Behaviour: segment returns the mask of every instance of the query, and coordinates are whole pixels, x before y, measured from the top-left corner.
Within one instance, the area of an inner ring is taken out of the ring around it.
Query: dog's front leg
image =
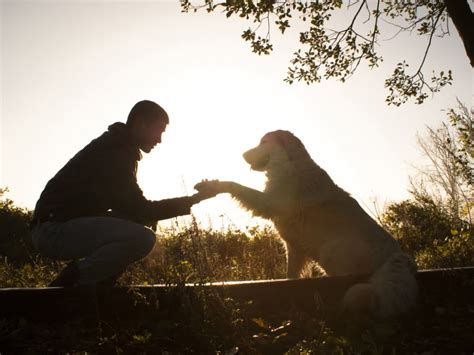
[[[205,180],[195,185],[195,188],[199,191],[203,191],[219,193],[230,193],[234,198],[238,200],[243,207],[251,211],[254,215],[269,219],[276,216],[278,212],[278,203],[269,197],[269,195],[262,192],[239,184],[232,181]]]
[[[253,215],[269,219],[276,216],[278,205],[265,193],[239,184],[231,181],[222,181],[218,183],[220,191],[230,193],[234,198],[238,200],[243,207],[251,211]]]
[[[296,249],[287,243],[286,247],[287,249],[287,272],[288,278],[298,278],[300,277],[305,265],[306,265],[307,259],[304,253],[297,249]]]

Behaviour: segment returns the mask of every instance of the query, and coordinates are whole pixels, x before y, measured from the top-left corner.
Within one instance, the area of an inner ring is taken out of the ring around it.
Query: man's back
[[[119,122],[109,126],[109,130],[91,142],[71,159],[47,184],[35,208],[35,217],[41,220],[50,219],[57,221],[63,221],[76,217],[105,215],[109,209],[117,208],[115,196],[124,192],[123,190],[136,185],[136,174],[137,162],[141,159],[141,154],[138,148],[134,146],[124,124]]]

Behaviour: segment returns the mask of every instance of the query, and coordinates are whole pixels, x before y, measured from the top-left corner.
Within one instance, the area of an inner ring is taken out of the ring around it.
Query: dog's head
[[[309,155],[301,141],[289,131],[277,130],[266,134],[262,137],[258,146],[247,151],[243,155],[244,159],[249,163],[252,169],[258,171],[266,171],[276,164],[280,165],[283,163],[310,158]]]

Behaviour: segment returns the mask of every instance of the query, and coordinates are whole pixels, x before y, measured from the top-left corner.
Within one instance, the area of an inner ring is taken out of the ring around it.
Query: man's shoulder
[[[109,126],[108,130],[107,130],[84,147],[77,155],[77,157],[94,157],[98,159],[103,158],[110,158],[117,157],[129,160],[141,160],[141,154],[138,148],[132,143],[131,138],[126,130],[125,123],[117,122]]]

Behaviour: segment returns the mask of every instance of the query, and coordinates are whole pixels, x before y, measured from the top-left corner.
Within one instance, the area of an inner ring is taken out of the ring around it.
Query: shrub
[[[382,224],[399,242],[403,250],[412,255],[415,259],[420,269],[432,268],[472,266],[474,259],[474,239],[472,233],[472,225],[458,216],[450,214],[449,209],[442,204],[437,204],[430,198],[425,196],[422,200],[421,198],[394,203],[388,206],[380,219]]]
[[[436,203],[429,197],[425,196],[423,199],[403,200],[405,201],[390,204],[382,215],[381,220],[382,225],[398,240],[404,250],[409,253],[413,254],[432,246],[435,241],[442,241],[450,236],[453,229],[459,230],[468,228],[469,224],[456,216],[452,216],[444,206]]]
[[[4,194],[9,190],[0,188],[0,255],[8,258],[12,263],[19,264],[27,262],[32,262],[35,258],[37,254],[32,244],[30,236],[30,230],[29,226],[32,218],[32,212],[26,209],[15,206],[13,201],[7,198],[4,198]]]
[[[453,229],[452,235],[444,240],[435,240],[432,245],[417,253],[416,258],[419,267],[424,269],[437,268],[459,267],[466,266],[472,266],[474,261],[474,239],[472,233],[472,229],[458,231]]]

